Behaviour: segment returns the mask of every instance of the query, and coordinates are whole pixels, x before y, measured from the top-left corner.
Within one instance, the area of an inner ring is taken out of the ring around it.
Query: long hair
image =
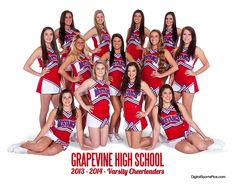
[[[100,43],[102,40],[102,35],[101,37],[102,31],[102,30],[98,24],[96,19],[97,15],[101,13],[102,14],[103,14],[104,19],[103,26],[104,30],[108,33],[107,26],[106,25],[104,12],[101,10],[96,10],[94,14],[94,24],[97,31],[97,33]]]
[[[126,65],[126,57],[124,49],[124,41],[122,36],[120,35],[122,34],[116,33],[114,34],[113,35],[111,41],[111,46],[110,57],[109,64],[110,62],[110,67],[112,66],[114,59],[115,50],[113,45],[113,41],[115,37],[116,37],[120,39],[122,43],[121,48],[121,55],[124,62]]]
[[[97,80],[98,79],[96,73],[96,66],[99,64],[101,64],[105,66],[105,74],[103,78],[104,81],[107,82],[109,81],[108,74],[108,66],[106,62],[96,61],[94,64],[92,71],[92,79]]]
[[[44,34],[46,30],[51,30],[53,34],[53,39],[51,43],[51,46],[54,52],[56,53],[57,57],[57,58],[59,65],[59,67],[61,63],[59,51],[56,43],[56,39],[54,31],[51,27],[47,27],[43,28],[43,29],[41,33],[41,41],[42,57],[42,63],[43,67],[46,67],[48,63],[48,51],[46,45],[45,39],[44,38]]]
[[[177,31],[176,21],[176,17],[174,13],[175,12],[168,12],[165,14],[164,23],[163,29],[162,33],[164,37],[165,34],[167,29],[166,23],[166,19],[168,15],[171,15],[173,18],[172,30],[173,40],[176,44],[177,42],[179,37]]]
[[[79,59],[78,52],[78,50],[75,45],[76,45],[76,41],[79,39],[83,40],[84,44],[84,48],[82,49],[82,53],[86,55],[88,58],[89,56],[89,52],[88,52],[85,39],[79,34],[75,36],[74,36],[71,46],[71,50],[68,56],[72,57],[74,60],[77,59],[75,60]]]
[[[145,24],[144,21],[145,23],[144,19],[145,20],[143,11],[138,9],[139,10],[135,10],[132,17],[132,22],[130,28],[129,28],[127,37],[126,42],[128,43],[129,40],[132,34],[136,28],[135,21],[134,23],[134,18],[136,13],[140,13],[142,18],[141,21],[139,30],[140,34],[141,46],[143,46],[145,41],[145,31],[144,33],[145,28]]]
[[[62,46],[64,44],[65,36],[66,33],[65,28],[65,21],[66,15],[67,13],[71,14],[72,20],[72,24],[71,22],[70,28],[78,32],[80,31],[76,29],[74,25],[73,13],[71,11],[67,10],[66,10],[62,12],[60,19],[60,23],[59,34],[59,38]]]
[[[188,52],[188,56],[193,58],[195,57],[196,43],[196,34],[194,29],[190,26],[187,26],[183,28],[181,34],[179,47],[176,52],[175,55],[175,59],[177,59],[177,58],[183,50],[185,44],[183,40],[183,35],[185,31],[186,30],[190,32],[192,37],[192,41],[191,41],[189,46],[188,49],[187,54]]]
[[[159,42],[157,46],[158,54],[159,62],[158,66],[159,64],[158,72],[160,73],[164,73],[166,71],[165,62],[165,55],[164,46],[163,37],[160,31],[156,29],[152,30],[150,33],[148,47],[146,48],[151,49],[152,49],[151,36],[151,35],[153,32],[157,32],[159,37]]]
[[[74,103],[74,99],[72,91],[69,89],[66,89],[62,90],[62,91],[59,96],[59,104],[58,109],[56,114],[56,118],[61,118],[63,115],[63,104],[62,99],[64,94],[66,93],[70,93],[72,97],[72,101],[71,106],[72,116],[75,118],[77,118],[76,108]]]
[[[136,62],[132,62],[128,63],[128,64],[125,71],[123,79],[121,88],[120,90],[122,95],[124,95],[127,89],[128,85],[129,81],[130,83],[130,78],[128,76],[128,70],[130,66],[134,66],[136,69],[136,77],[134,85],[135,91],[136,89],[136,94],[138,94],[140,92],[141,88],[141,74],[140,69]]]
[[[159,93],[159,101],[158,106],[159,110],[158,111],[158,119],[160,123],[161,114],[163,106],[163,102],[162,95],[165,89],[170,89],[172,94],[172,100],[170,102],[172,106],[173,106],[180,117],[182,120],[182,115],[178,107],[177,103],[175,99],[174,92],[171,86],[167,84],[165,84],[160,88]]]

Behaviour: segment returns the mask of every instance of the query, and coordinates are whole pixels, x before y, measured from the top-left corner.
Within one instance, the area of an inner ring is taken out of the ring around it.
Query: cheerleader
[[[41,106],[39,118],[41,129],[45,125],[50,103],[52,101],[54,107],[58,106],[58,101],[60,91],[61,93],[60,80],[60,74],[59,76],[58,71],[60,64],[60,58],[58,48],[57,48],[55,35],[53,29],[50,27],[46,27],[42,30],[41,35],[41,46],[36,49],[29,58],[26,62],[24,66],[24,70],[36,76],[40,77],[36,92],[40,93],[40,96]],[[37,58],[42,69],[41,73],[36,71],[31,67],[34,62]]]
[[[131,55],[134,59],[139,65],[141,68],[142,66],[142,61],[141,63],[142,58],[143,48],[145,42],[145,38],[148,37],[150,32],[148,28],[145,27],[144,20],[144,15],[142,11],[140,10],[136,10],[133,14],[132,18],[132,22],[130,27],[128,30],[126,41],[127,45],[127,52],[131,54]]]
[[[196,34],[193,28],[189,26],[187,26],[182,29],[179,47],[177,48],[176,49],[174,57],[179,68],[170,79],[170,83],[172,83],[172,87],[175,93],[176,102],[177,101],[182,97],[183,104],[187,110],[191,118],[192,118],[192,106],[193,100],[195,93],[199,91],[198,85],[197,83],[196,76],[202,73],[208,69],[209,68],[209,64],[207,59],[203,52],[200,48],[196,46]],[[196,71],[193,70],[195,64],[198,58],[199,59],[203,65],[201,68]]]
[[[179,151],[184,153],[191,154],[206,150],[214,141],[203,133],[197,125],[191,118],[186,109],[183,105],[175,101],[174,94],[173,90],[170,85],[166,84],[161,87],[159,94],[159,101],[158,106],[153,107],[152,115],[154,119],[154,123],[153,140],[152,145],[147,149],[153,149],[157,142],[159,135],[160,124],[165,132],[168,140],[167,144],[172,147]]]
[[[83,134],[81,122],[81,111],[74,106],[74,100],[73,95],[71,91],[66,89],[61,92],[59,99],[59,104],[58,108],[53,109],[49,115],[48,119],[45,125],[40,132],[33,141],[28,141],[23,143],[15,144],[11,145],[8,149],[9,152],[13,152],[21,154],[26,154],[26,153],[30,154],[45,155],[54,155],[59,153],[62,151],[66,150],[69,145],[69,141],[70,135],[76,126],[77,132],[77,136],[81,149],[86,149],[83,144]]]
[[[93,148],[97,148],[99,145],[104,146],[107,144],[109,124],[109,107],[110,93],[108,83],[107,85],[108,79],[108,68],[106,63],[100,62],[95,62],[93,69],[92,78],[88,79],[82,83],[80,87],[75,91],[75,96],[77,100],[82,107],[84,109],[88,112],[86,121],[86,125],[88,126],[89,133],[89,137],[84,137],[84,144]],[[89,103],[91,103],[87,106],[80,95],[86,91],[88,91]]]
[[[72,43],[72,41],[75,35],[79,34],[81,32],[77,29],[76,29],[74,25],[73,14],[71,11],[67,10],[66,10],[62,12],[60,19],[60,28],[56,29],[55,32],[56,37],[58,40],[60,45],[63,50],[60,52],[61,56],[61,61],[64,62],[69,53],[71,49],[70,47]],[[71,81],[70,83],[67,79],[63,80],[63,84],[65,85],[65,88],[71,88]],[[69,67],[66,67],[66,71],[71,75],[71,66],[67,66]]]
[[[110,36],[106,26],[105,18],[104,14],[102,10],[97,10],[94,15],[94,24],[95,26],[90,29],[84,36],[84,39],[87,40],[91,38],[92,38],[95,49],[93,50],[92,51],[89,47],[89,50],[92,54],[92,62],[94,63],[105,53],[110,51],[109,44],[110,46]]]
[[[108,52],[103,55],[100,59],[100,61],[109,61],[109,67],[110,90],[111,102],[113,106],[114,111],[111,117],[111,121],[109,129],[109,138],[110,142],[117,142],[122,141],[122,139],[118,133],[119,128],[121,119],[120,117],[122,105],[121,106],[120,89],[124,73],[126,68],[126,61],[130,62],[134,60],[129,53],[125,54],[124,49],[124,43],[123,38],[120,34],[116,33],[117,34],[113,34],[111,41],[111,52]]]
[[[144,81],[141,81],[140,75],[140,71],[139,67],[136,62],[132,62],[127,65],[123,80],[121,89],[123,105],[124,109],[125,124],[125,128],[127,140],[129,147],[133,148],[137,148],[149,146],[152,142],[150,137],[142,137],[142,132],[147,126],[147,122],[145,118],[151,111],[154,106],[156,102],[156,97],[148,86]],[[143,96],[144,92],[150,99],[150,103],[146,111],[142,111],[142,106]]]
[[[72,83],[72,91],[74,92],[83,82],[91,77],[91,65],[90,60],[85,49],[85,39],[80,36],[79,34],[75,36],[71,45],[71,50],[68,56],[65,61],[61,66],[59,70],[59,72],[64,78]],[[83,120],[82,118],[83,127],[83,131],[85,129],[86,119],[86,112],[85,110],[81,108]],[[89,103],[88,99],[87,92],[85,92],[81,94],[81,96],[85,104],[88,105]],[[73,76],[72,76],[66,72],[66,67],[70,65],[72,69]]]

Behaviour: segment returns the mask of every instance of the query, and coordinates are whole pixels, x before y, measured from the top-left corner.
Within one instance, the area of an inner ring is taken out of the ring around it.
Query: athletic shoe
[[[123,140],[121,136],[117,133],[114,133],[114,135],[117,141],[119,142],[123,142]]]
[[[14,150],[14,153],[21,154],[27,154],[28,149],[18,146],[18,148],[17,146]]]
[[[211,151],[222,150],[225,145],[225,144],[222,140],[218,139],[213,139],[214,143],[209,146],[208,145],[208,150]]]
[[[22,146],[20,145],[24,142],[19,142],[21,143],[13,144],[10,146],[9,145],[8,152],[14,152],[14,149],[20,146]]]
[[[114,134],[109,134],[108,136],[111,143],[118,143],[118,141],[115,136]]]

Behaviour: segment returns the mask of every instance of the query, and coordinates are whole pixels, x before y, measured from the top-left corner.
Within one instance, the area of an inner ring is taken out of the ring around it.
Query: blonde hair
[[[109,82],[108,74],[109,68],[108,70],[108,66],[106,62],[96,61],[94,64],[92,71],[92,79],[97,80],[96,70],[96,66],[99,64],[101,64],[105,66],[105,73],[103,77],[103,80],[105,80],[105,82]]]
[[[102,40],[101,35],[102,31],[99,25],[98,24],[96,19],[97,15],[101,13],[102,14],[103,14],[104,19],[103,26],[104,30],[108,33],[107,26],[106,28],[105,16],[102,10],[96,10],[94,14],[94,24],[97,31],[97,33],[100,43]]]
[[[71,50],[69,54],[69,56],[73,58],[75,61],[75,59],[78,60],[79,58],[78,54],[78,50],[75,45],[77,40],[80,39],[84,41],[84,45],[85,43],[83,50],[82,48],[82,53],[86,55],[89,59],[91,59],[89,55],[89,53],[88,48],[86,44],[86,40],[79,34],[78,34],[74,36],[71,46]]]
[[[152,49],[152,44],[150,40],[151,40],[151,36],[150,36],[153,32],[157,32],[159,36],[159,41],[157,46],[158,52],[159,63],[159,67],[158,72],[160,73],[164,73],[166,71],[165,62],[165,55],[163,38],[162,33],[158,30],[155,29],[151,31],[149,37],[149,39],[147,47],[148,50]]]

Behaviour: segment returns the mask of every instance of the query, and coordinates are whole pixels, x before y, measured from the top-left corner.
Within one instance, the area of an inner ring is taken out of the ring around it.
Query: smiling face
[[[82,52],[84,49],[85,45],[85,41],[83,39],[79,38],[78,38],[75,43],[75,46],[78,51]]]
[[[52,42],[53,38],[53,31],[50,29],[46,29],[43,35],[44,36],[44,40],[46,44],[50,44]]]
[[[96,16],[96,21],[98,25],[103,25],[105,18],[104,19],[104,14],[102,13],[98,13]]]
[[[99,80],[103,80],[103,78],[105,74],[106,69],[104,65],[99,63],[95,66],[95,71],[96,75]]]
[[[153,46],[159,45],[158,44],[160,40],[160,37],[158,32],[154,31],[150,33],[150,41]]]
[[[137,72],[136,67],[134,66],[129,66],[128,69],[128,74],[127,74],[130,80],[130,82],[134,82],[136,78]]]
[[[72,99],[73,101],[71,93],[64,93],[62,97],[62,103],[64,107],[70,107],[72,103]]]
[[[118,37],[114,37],[112,43],[113,46],[115,50],[120,50],[122,45],[122,42],[120,38]]]
[[[162,92],[162,96],[161,97],[163,101],[163,103],[170,103],[172,99],[173,95],[171,90],[168,88],[164,89],[164,91]]]
[[[67,26],[71,26],[72,22],[72,18],[73,20],[71,13],[66,13],[65,18],[65,25]]]
[[[142,17],[141,13],[138,12],[134,14],[134,23],[136,24],[140,24],[142,19]]]
[[[185,45],[188,46],[189,46],[190,42],[191,44],[192,39],[192,35],[190,31],[186,29],[183,31],[182,39]]]
[[[165,23],[167,27],[172,27],[174,20],[172,15],[170,14],[168,14],[165,19]]]

